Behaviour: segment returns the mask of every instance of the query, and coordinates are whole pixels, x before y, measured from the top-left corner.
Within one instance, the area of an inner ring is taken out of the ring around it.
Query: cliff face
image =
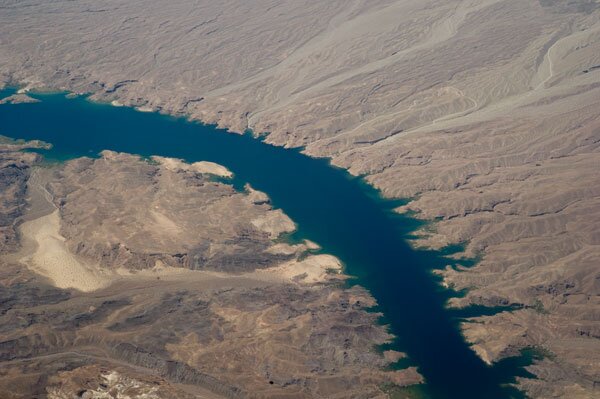
[[[415,199],[407,206],[426,219],[438,218],[434,231],[426,230],[416,244],[438,247],[467,241],[466,255],[479,255],[482,261],[472,269],[443,271],[446,284],[470,289],[468,297],[451,305],[510,303],[527,305],[523,310],[464,323],[465,333],[485,360],[492,361],[525,345],[538,345],[555,354],[534,368],[542,382],[526,382],[533,396],[563,395],[569,391],[592,395],[598,377],[598,280],[600,208],[598,196],[600,67],[600,11],[597,1],[507,0],[471,1],[356,0],[314,1],[201,1],[177,0],[159,6],[132,0],[101,7],[90,1],[75,4],[19,2],[5,5],[0,20],[0,72],[5,80],[36,87],[52,87],[93,94],[93,98],[185,115],[240,131],[270,132],[266,141],[282,146],[304,146],[308,155],[332,157],[333,163],[365,177],[387,196]]]

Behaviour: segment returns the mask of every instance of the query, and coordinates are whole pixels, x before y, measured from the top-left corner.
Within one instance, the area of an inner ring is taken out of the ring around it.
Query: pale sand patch
[[[200,173],[204,173],[211,174],[223,177],[232,177],[233,174],[225,167],[216,163],[205,161],[196,162],[191,164],[191,170]]]
[[[169,266],[158,260],[154,267],[150,269],[132,271],[121,267],[115,271],[115,275],[123,279],[146,280],[154,280],[158,278],[164,281],[184,281],[192,283],[209,283],[212,288],[224,286],[238,286],[251,287],[257,284],[280,284],[293,283],[310,285],[325,282],[329,280],[343,278],[341,262],[334,256],[326,254],[310,255],[302,260],[295,259],[266,269],[258,269],[251,272],[236,274],[217,271],[201,270],[193,270]]]
[[[255,271],[252,274],[258,278],[265,278],[272,281],[289,281],[307,284],[311,284],[328,281],[334,273],[338,278],[343,266],[335,256],[323,254],[309,256],[302,260],[292,260],[281,265],[270,268]]]
[[[303,243],[301,243],[292,245],[287,243],[278,243],[270,247],[265,251],[268,253],[278,255],[288,255],[299,254],[308,250],[317,250],[321,248],[317,244],[313,242],[305,239]]]
[[[59,234],[60,222],[59,211],[55,210],[51,214],[23,223],[20,229],[24,239],[33,241],[36,247],[31,255],[24,257],[20,260],[34,271],[50,279],[57,288],[73,288],[85,292],[93,291],[107,286],[110,281],[109,276],[97,267],[91,268],[80,261],[68,251],[65,245],[65,238]]]
[[[144,106],[140,106],[142,107],[136,107],[135,109],[140,112],[142,112],[149,113],[154,111],[154,109],[150,107]]]
[[[154,156],[150,158],[167,169],[173,171],[190,171],[203,174],[209,174],[229,178],[233,176],[232,172],[225,167],[216,163],[206,161],[202,161],[189,164],[180,159],[157,156]]]
[[[218,278],[227,278],[226,273],[206,271],[193,270],[165,265],[162,261],[157,260],[154,267],[150,269],[136,270],[132,270],[122,267],[115,270],[115,273],[122,278],[133,278],[137,280],[144,279],[156,279],[157,277],[169,281],[177,281],[184,280],[195,281],[199,279]]]
[[[273,239],[278,237],[281,233],[293,232],[296,228],[294,222],[280,210],[273,210],[268,212],[265,216],[262,216],[251,221],[251,222],[258,230],[269,234],[269,237]]]
[[[234,275],[220,271],[193,270],[168,266],[160,261],[156,262],[155,266],[151,269],[133,271],[122,268],[115,271],[118,275],[125,278],[146,279],[156,279],[157,276],[166,281],[187,281],[191,282],[210,281],[214,287],[230,284],[241,284],[247,286],[252,286],[253,282],[274,283],[289,283],[312,284],[324,282],[332,278],[340,278],[342,270],[341,262],[336,257],[327,254],[309,255],[302,260],[295,259],[272,267]]]
[[[111,105],[117,107],[122,107],[125,105],[120,102],[116,100],[115,100],[111,102]]]
[[[278,243],[268,248],[265,252],[270,254],[277,255],[291,255],[298,254],[307,250],[306,245],[302,244],[291,245],[286,243]]]
[[[266,193],[259,191],[254,189],[250,184],[246,183],[244,187],[247,193],[248,193],[247,197],[250,202],[254,204],[263,204],[270,203],[270,200]]]
[[[307,247],[307,249],[312,250],[319,250],[322,248],[318,244],[310,240],[306,239],[305,238],[304,243]]]

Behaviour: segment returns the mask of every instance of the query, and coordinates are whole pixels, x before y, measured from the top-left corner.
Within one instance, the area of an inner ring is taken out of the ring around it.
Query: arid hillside
[[[385,367],[404,355],[396,351],[376,351],[376,346],[392,339],[386,327],[377,323],[379,314],[368,310],[376,303],[365,289],[343,287],[339,261],[331,255],[314,253],[316,244],[306,241],[293,245],[275,241],[280,234],[296,227],[282,211],[272,209],[268,196],[247,186],[244,191],[236,191],[230,184],[214,181],[214,171],[228,172],[223,166],[201,162],[190,164],[171,158],[144,160],[137,156],[105,151],[99,159],[79,158],[60,165],[40,167],[38,154],[22,152],[22,148],[44,146],[41,142],[0,143],[0,170],[2,194],[0,209],[0,398],[17,398],[185,398],[374,397],[385,394],[382,387],[412,385],[422,380],[414,367],[387,371]]]
[[[256,134],[268,134],[267,142],[288,147],[302,146],[308,155],[331,158],[333,163],[364,177],[387,196],[413,200],[399,211],[415,210],[420,218],[434,221],[414,244],[439,248],[449,244],[466,243],[465,255],[480,257],[478,265],[467,270],[448,268],[443,274],[446,285],[468,290],[467,296],[450,304],[523,304],[524,309],[476,319],[464,324],[464,333],[484,360],[492,362],[525,346],[539,346],[551,355],[531,369],[541,378],[524,386],[533,397],[597,397],[600,377],[600,85],[600,2],[596,0],[251,0],[176,0],[167,2],[129,1],[3,1],[0,6],[0,79],[7,84],[91,93],[93,98],[214,122],[236,132],[252,129]]]

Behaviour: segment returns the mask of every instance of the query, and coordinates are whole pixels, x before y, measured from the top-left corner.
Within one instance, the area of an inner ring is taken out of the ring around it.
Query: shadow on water
[[[442,288],[432,270],[462,263],[449,257],[461,249],[454,246],[443,251],[413,250],[405,239],[423,223],[392,211],[403,202],[385,200],[361,179],[352,177],[344,170],[330,166],[327,160],[310,158],[295,150],[272,146],[246,135],[226,134],[217,128],[187,121],[183,119],[93,103],[83,98],[67,99],[64,94],[35,94],[43,102],[34,104],[0,106],[0,134],[26,139],[40,139],[53,144],[53,150],[44,153],[47,157],[62,159],[79,156],[95,156],[104,149],[133,153],[144,156],[155,155],[182,158],[188,161],[206,160],[223,164],[234,173],[233,183],[240,188],[249,183],[256,189],[266,192],[275,206],[283,209],[298,225],[298,231],[290,239],[307,238],[320,244],[325,252],[334,254],[343,261],[347,273],[355,277],[347,284],[359,284],[367,288],[378,301],[378,309],[385,314],[384,321],[398,338],[387,347],[405,352],[410,356],[397,366],[416,365],[427,381],[426,385],[402,390],[389,386],[390,394],[397,397],[468,398],[497,398],[522,397],[521,393],[508,386],[518,376],[528,376],[523,367],[535,360],[535,356],[525,353],[521,356],[504,360],[489,368],[467,345],[458,328],[460,318],[486,314],[487,309],[469,308],[462,313],[446,309],[446,301],[457,293]],[[4,90],[2,97],[12,93]]]

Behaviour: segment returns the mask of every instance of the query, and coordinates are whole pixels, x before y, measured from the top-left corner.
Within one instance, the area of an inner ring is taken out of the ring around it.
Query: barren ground
[[[328,157],[354,174],[362,175],[387,196],[413,199],[405,209],[416,210],[421,218],[438,221],[414,244],[439,247],[454,243],[467,243],[465,255],[480,255],[481,263],[468,270],[445,270],[445,283],[458,289],[469,288],[469,296],[450,305],[519,303],[529,306],[521,311],[476,319],[464,324],[465,333],[483,359],[491,362],[526,345],[541,346],[554,355],[532,368],[541,380],[523,382],[532,396],[597,396],[600,367],[599,265],[600,259],[600,19],[600,4],[595,0],[558,1],[554,0],[335,0],[173,1],[158,4],[133,0],[99,3],[91,1],[64,2],[4,1],[0,7],[0,76],[7,83],[93,93],[93,98],[215,122],[234,131],[268,132],[267,142],[285,146],[304,146],[308,155]],[[156,223],[168,222],[157,215]]]
[[[223,174],[224,167],[212,163],[209,168],[172,159],[154,158],[153,163],[133,155],[104,151],[99,159],[81,158],[50,167],[39,167],[38,156],[18,150],[41,143],[1,144],[0,171],[3,175],[2,240],[5,244],[0,255],[0,396],[4,397],[95,398],[111,397],[184,398],[237,398],[378,396],[384,384],[407,385],[422,381],[414,368],[387,372],[383,368],[401,353],[378,353],[374,347],[391,339],[384,326],[377,325],[377,314],[366,311],[375,302],[363,288],[343,289],[339,261],[331,255],[307,253],[316,246],[309,242],[292,245],[274,241],[282,233],[296,228],[281,210],[273,210],[266,195],[248,187],[241,193],[228,184],[213,181],[213,173]]]

